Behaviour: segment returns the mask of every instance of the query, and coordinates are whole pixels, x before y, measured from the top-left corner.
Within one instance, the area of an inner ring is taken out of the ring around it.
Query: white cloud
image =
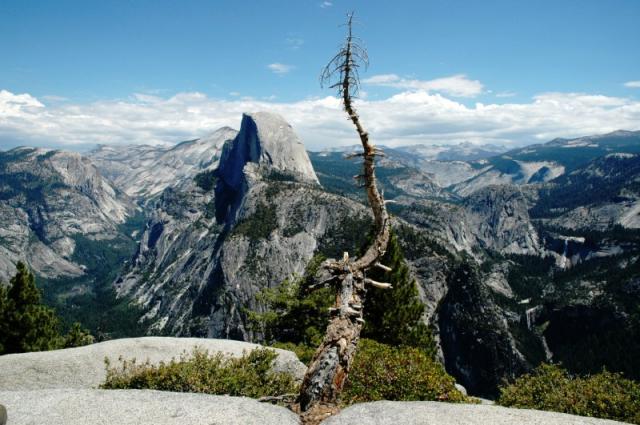
[[[518,93],[506,91],[508,92],[499,92],[494,95],[498,98],[508,98],[513,97],[517,95],[517,94]]]
[[[630,88],[640,88],[640,81],[631,81],[624,83],[624,86]]]
[[[273,72],[273,73],[281,75],[286,74],[293,70],[293,66],[280,63],[274,63],[267,65],[267,68]]]
[[[320,5],[321,8],[327,8],[333,6],[333,2],[329,1],[323,1]]]
[[[477,80],[470,80],[465,75],[461,74],[430,80],[422,80],[402,78],[395,74],[381,74],[363,80],[363,83],[371,85],[384,86],[407,90],[423,90],[431,92],[438,92],[450,95],[456,97],[475,97],[483,92],[483,86],[481,82]]]
[[[247,98],[237,98],[230,100],[213,99],[201,93],[181,93],[168,97],[135,94],[124,100],[106,100],[83,104],[65,102],[46,105],[29,94],[16,94],[1,89],[0,94],[0,150],[17,144],[71,147],[98,144],[158,144],[173,143],[202,136],[222,126],[238,128],[243,111],[271,111],[281,114],[296,129],[308,148],[315,150],[325,147],[358,143],[354,131],[345,117],[338,99],[330,96],[287,103]],[[524,103],[466,105],[437,93],[416,90],[402,92],[383,100],[359,99],[356,104],[374,143],[392,146],[422,143],[443,144],[467,141],[475,143],[519,144],[549,141],[556,137],[572,137],[609,132],[619,129],[640,130],[640,102],[632,99],[580,93],[543,93]]]
[[[35,113],[41,108],[44,108],[44,105],[34,97],[28,94],[14,94],[6,90],[0,90],[0,121],[4,118],[18,117],[24,114],[25,115]]]

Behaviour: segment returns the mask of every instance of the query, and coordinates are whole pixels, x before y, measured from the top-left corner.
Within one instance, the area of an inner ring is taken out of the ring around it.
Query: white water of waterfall
[[[567,267],[568,257],[567,258],[568,252],[568,242],[569,242],[568,238],[565,238],[564,241],[564,248],[561,261],[560,263],[560,267],[563,269]]]

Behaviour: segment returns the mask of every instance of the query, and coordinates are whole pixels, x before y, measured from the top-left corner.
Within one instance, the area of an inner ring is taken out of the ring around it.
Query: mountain
[[[225,144],[219,166],[214,173],[206,174],[209,182],[192,183],[184,188],[165,190],[152,211],[136,255],[115,283],[118,293],[132,298],[145,309],[150,331],[178,335],[194,335],[249,339],[251,335],[246,322],[246,309],[256,306],[255,294],[260,288],[274,286],[296,273],[301,275],[316,250],[321,236],[340,222],[338,215],[345,207],[320,189],[316,176],[303,145],[287,123],[277,115],[265,113],[244,114],[240,131],[235,138]],[[309,208],[310,201],[313,205],[322,208]]]
[[[430,198],[438,198],[449,199],[456,197],[452,194],[444,190],[433,180],[433,175],[426,173],[415,167],[407,166],[404,153],[388,148],[384,148],[385,156],[377,163],[376,172],[379,183],[386,199],[405,204],[421,199]],[[325,190],[361,201],[365,200],[365,192],[354,190],[358,181],[354,177],[362,173],[362,163],[356,160],[349,160],[345,157],[348,153],[340,151],[326,151],[322,152],[310,152],[309,156],[322,186]],[[352,152],[353,148],[347,151]]]
[[[101,173],[129,196],[135,199],[148,199],[158,195],[168,187],[173,187],[191,179],[199,172],[214,169],[217,165],[224,143],[234,138],[238,132],[230,128],[224,127],[203,138],[182,142],[171,148],[140,145],[135,145],[122,147],[100,146],[94,150],[89,152],[88,156]]]
[[[219,337],[259,341],[261,336],[248,322],[248,310],[265,311],[257,293],[303,273],[316,256],[338,257],[345,250],[356,255],[370,231],[370,211],[353,175],[360,174],[360,162],[346,159],[343,150],[307,153],[300,139],[282,117],[267,113],[244,114],[239,132],[224,127],[209,137],[168,147],[101,147],[86,157],[63,152],[23,148],[1,153],[0,248],[8,271],[21,254],[36,268],[46,299],[70,319],[79,320],[104,337],[147,334]],[[543,361],[560,360],[573,372],[597,371],[602,365],[637,377],[639,344],[625,343],[625,334],[640,341],[640,316],[637,312],[640,250],[637,205],[640,171],[637,155],[631,151],[637,133],[619,132],[610,135],[553,142],[482,159],[446,161],[426,159],[415,153],[387,147],[376,169],[392,215],[393,227],[426,308],[424,319],[434,331],[440,358],[450,372],[474,394],[493,396],[502,379],[511,379]],[[37,262],[48,252],[59,273],[51,273]],[[584,150],[579,164],[566,153]]]
[[[447,145],[427,145],[421,144],[417,145],[401,146],[395,149],[408,153],[413,156],[420,158],[421,161],[471,161],[488,158],[498,155],[507,151],[508,149],[504,147],[490,144],[478,145],[468,142],[457,143],[459,144]]]
[[[127,264],[114,284],[119,297],[132,299],[142,310],[147,333],[187,336],[204,336],[252,340],[261,338],[248,321],[247,310],[265,310],[256,295],[260,289],[275,286],[293,276],[303,274],[315,255],[337,258],[345,250],[355,254],[365,241],[370,228],[370,213],[351,178],[359,164],[346,160],[340,152],[311,154],[321,183],[330,182],[325,189],[318,184],[312,163],[282,118],[271,114],[245,114],[238,137],[224,145],[218,169],[200,175],[189,185],[166,189],[155,203],[133,259]],[[526,206],[520,203],[519,192],[505,191],[487,194],[488,199],[482,208],[425,199],[434,205],[431,209],[415,202],[421,196],[399,188],[417,184],[406,182],[421,173],[401,167],[390,157],[386,157],[378,169],[385,189],[401,200],[394,226],[427,306],[425,320],[440,331],[441,354],[445,362],[451,361],[453,371],[472,370],[466,374],[466,385],[480,393],[493,391],[502,377],[526,370],[531,366],[519,351],[501,312],[495,304],[479,270],[460,255],[459,250],[475,256],[485,246],[501,252],[534,253],[541,249],[529,223]],[[467,350],[449,342],[463,340],[471,328],[487,342]],[[463,291],[453,291],[459,284],[476,288],[471,298]],[[480,304],[485,311],[479,317],[475,312]],[[493,371],[484,375],[477,372],[488,367]],[[447,224],[439,227],[443,216],[448,218]],[[509,372],[502,366],[507,363],[513,365]],[[450,242],[451,234],[459,241]]]
[[[29,148],[16,148],[0,154],[0,281],[6,282],[14,274],[16,261],[24,260],[36,274],[38,284],[44,292],[44,301],[56,308],[66,325],[78,320],[91,329],[98,338],[133,335],[140,332],[137,309],[125,300],[117,300],[111,284],[124,263],[131,258],[137,244],[136,235],[143,219],[141,211],[130,198],[102,176],[89,159],[76,153],[53,150]]]
[[[556,179],[552,180],[550,184],[541,189],[540,199],[533,211],[534,215],[541,218],[552,218],[551,223],[575,229],[588,227],[602,230],[615,224],[630,228],[640,228],[640,154],[612,153],[599,158]]]
[[[442,187],[459,196],[467,196],[487,186],[506,184],[515,184],[519,185],[545,183],[585,165],[596,158],[615,153],[640,153],[640,131],[626,131],[621,130],[603,135],[590,136],[573,139],[556,139],[545,144],[533,145],[493,155],[474,157],[470,155],[465,160],[460,156],[449,155],[446,161],[435,153],[439,151],[440,147],[432,147],[400,148],[413,153],[413,157],[403,158],[405,165],[415,167],[434,176],[433,180]]]
[[[17,260],[25,260],[38,275],[49,278],[65,277],[77,277],[85,274],[87,265],[77,259],[80,240],[103,241],[116,241],[121,235],[120,226],[136,213],[136,208],[130,199],[102,177],[94,165],[86,158],[78,154],[53,150],[28,148],[16,148],[0,154],[0,279],[5,280],[14,272],[14,265]]]

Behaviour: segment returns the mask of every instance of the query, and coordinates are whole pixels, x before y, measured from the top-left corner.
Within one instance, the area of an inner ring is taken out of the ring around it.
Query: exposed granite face
[[[125,269],[114,285],[120,296],[132,297],[147,312],[144,318],[150,322],[149,332],[177,335],[192,335],[249,340],[252,335],[246,324],[247,310],[262,308],[256,303],[255,294],[263,288],[275,286],[293,275],[301,275],[328,231],[346,218],[366,215],[365,208],[359,204],[322,191],[303,145],[287,123],[277,115],[265,113],[244,114],[241,129],[236,138],[225,145],[218,168],[211,178],[215,180],[215,190],[205,190],[192,183],[177,189],[167,189],[155,204],[135,258]]]
[[[77,276],[84,274],[83,265],[73,261],[76,243],[74,236],[80,236],[95,240],[113,239],[120,233],[119,226],[137,209],[130,199],[102,177],[90,160],[76,153],[30,148],[17,148],[0,154],[0,280],[6,280],[15,272],[15,263],[19,260],[26,261],[35,272],[44,277]]]
[[[250,163],[269,170],[269,172],[276,172],[288,175],[299,181],[314,184],[319,182],[314,171],[303,143],[295,133],[290,125],[280,115],[264,112],[256,113],[247,113],[243,115],[240,131],[234,140],[225,146],[218,170],[220,178],[229,186],[235,190],[240,190],[242,183],[246,180],[245,166]]]
[[[213,339],[153,337],[118,339],[79,347],[52,351],[15,354],[0,356],[0,391],[59,389],[87,389],[96,388],[103,383],[106,377],[105,358],[109,359],[113,365],[117,365],[118,359],[130,360],[135,359],[139,362],[149,361],[153,364],[170,361],[173,357],[177,359],[183,354],[191,354],[196,347],[212,354],[219,352],[231,357],[240,357],[245,353],[261,346],[245,342]],[[296,379],[301,381],[307,368],[297,358],[295,354],[287,350],[274,349],[278,354],[273,364],[273,370],[292,374]]]
[[[297,415],[283,407],[261,402],[251,398],[145,390],[56,389],[52,390],[20,391],[0,391],[0,399],[7,405],[9,420],[11,425],[141,425],[209,425],[213,424],[228,425],[296,425],[300,423]]]
[[[324,239],[331,237],[331,231],[347,217],[367,220],[368,216],[365,208],[359,204],[324,192],[320,188],[295,182],[263,181],[254,184],[243,197],[233,224],[217,221],[214,212],[214,195],[195,188],[188,192],[166,191],[158,203],[142,237],[137,255],[114,285],[121,296],[130,296],[147,311],[145,318],[150,321],[150,332],[177,335],[192,335],[241,339],[246,340],[252,338],[246,322],[246,309],[260,309],[254,297],[261,288],[276,286],[293,275],[301,275]]]
[[[567,425],[622,425],[621,422],[558,413],[524,409],[515,409],[489,405],[480,405],[434,402],[403,402],[380,401],[376,402],[356,404],[345,409],[338,414],[322,422],[326,425],[394,425],[398,424],[417,425],[437,424],[442,425],[483,425],[487,424],[498,425],[535,425],[544,424]]]
[[[236,137],[237,131],[227,127],[223,127],[202,138],[183,142],[171,147],[135,145],[119,147],[101,146],[88,153],[89,157],[104,176],[113,181],[115,185],[131,197],[144,202],[159,195],[166,189],[170,187],[175,188],[192,179],[198,173],[216,168],[225,143]]]

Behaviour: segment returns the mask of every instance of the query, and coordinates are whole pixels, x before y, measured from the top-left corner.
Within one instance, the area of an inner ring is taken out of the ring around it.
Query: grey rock
[[[87,154],[104,176],[113,181],[115,185],[129,195],[144,203],[162,193],[166,188],[180,186],[191,179],[199,172],[216,169],[224,144],[231,140],[237,135],[237,131],[227,127],[223,127],[204,137],[197,139],[183,142],[171,147],[137,145],[117,147],[109,146],[101,146]]]
[[[84,274],[84,265],[73,261],[76,243],[73,237],[80,236],[94,240],[111,240],[120,234],[119,225],[135,212],[136,207],[130,199],[103,177],[89,159],[77,153],[31,148],[16,148],[0,154],[0,281],[6,281],[15,271],[15,263],[20,260],[26,261],[38,275],[49,278],[64,276],[76,277]]]
[[[190,338],[145,337],[113,340],[81,347],[44,352],[35,352],[0,356],[0,390],[8,391],[65,388],[95,388],[104,382],[106,374],[104,359],[109,358],[112,365],[116,365],[120,357],[126,360],[135,359],[139,362],[149,361],[156,364],[162,361],[169,361],[173,358],[177,359],[184,353],[190,354],[195,347],[199,347],[210,352],[222,352],[229,356],[238,357],[261,346],[239,341]],[[274,370],[291,373],[298,381],[303,378],[306,368],[297,358],[295,354],[286,350],[274,349],[278,354],[273,366]]]
[[[259,167],[266,167],[271,171],[275,171],[293,176],[301,181],[317,184],[318,180],[303,143],[295,133],[290,125],[280,115],[264,112],[243,114],[240,132],[233,141],[225,145],[218,169],[219,174],[228,186],[238,191],[246,177],[244,168],[248,164],[253,164]]]
[[[467,392],[466,388],[460,384],[456,383],[454,385],[457,390],[461,393],[465,395],[465,396],[468,395]]]
[[[254,297],[263,288],[276,286],[286,279],[302,273],[323,239],[346,217],[353,218],[368,217],[365,206],[327,193],[320,188],[304,146],[288,124],[278,115],[266,113],[244,114],[240,131],[234,140],[226,143],[216,172],[217,180],[215,190],[205,191],[192,184],[176,189],[166,189],[156,203],[134,259],[124,269],[114,284],[118,296],[132,298],[145,312],[144,318],[151,323],[148,332],[187,336],[199,336],[251,340],[255,336],[247,325],[246,309],[258,311],[265,309]]]
[[[356,404],[347,408],[338,414],[322,422],[323,425],[429,425],[433,424],[444,425],[541,425],[551,424],[558,425],[607,425],[622,424],[621,422],[550,412],[521,409],[514,409],[496,406],[484,405],[459,404],[436,402],[400,402],[380,401],[371,403]]]
[[[10,414],[10,425],[177,425],[228,425],[299,425],[298,417],[287,409],[248,398],[185,393],[178,393],[144,390],[113,390],[55,389],[51,390],[17,391],[0,391],[0,398],[8,407]]]

